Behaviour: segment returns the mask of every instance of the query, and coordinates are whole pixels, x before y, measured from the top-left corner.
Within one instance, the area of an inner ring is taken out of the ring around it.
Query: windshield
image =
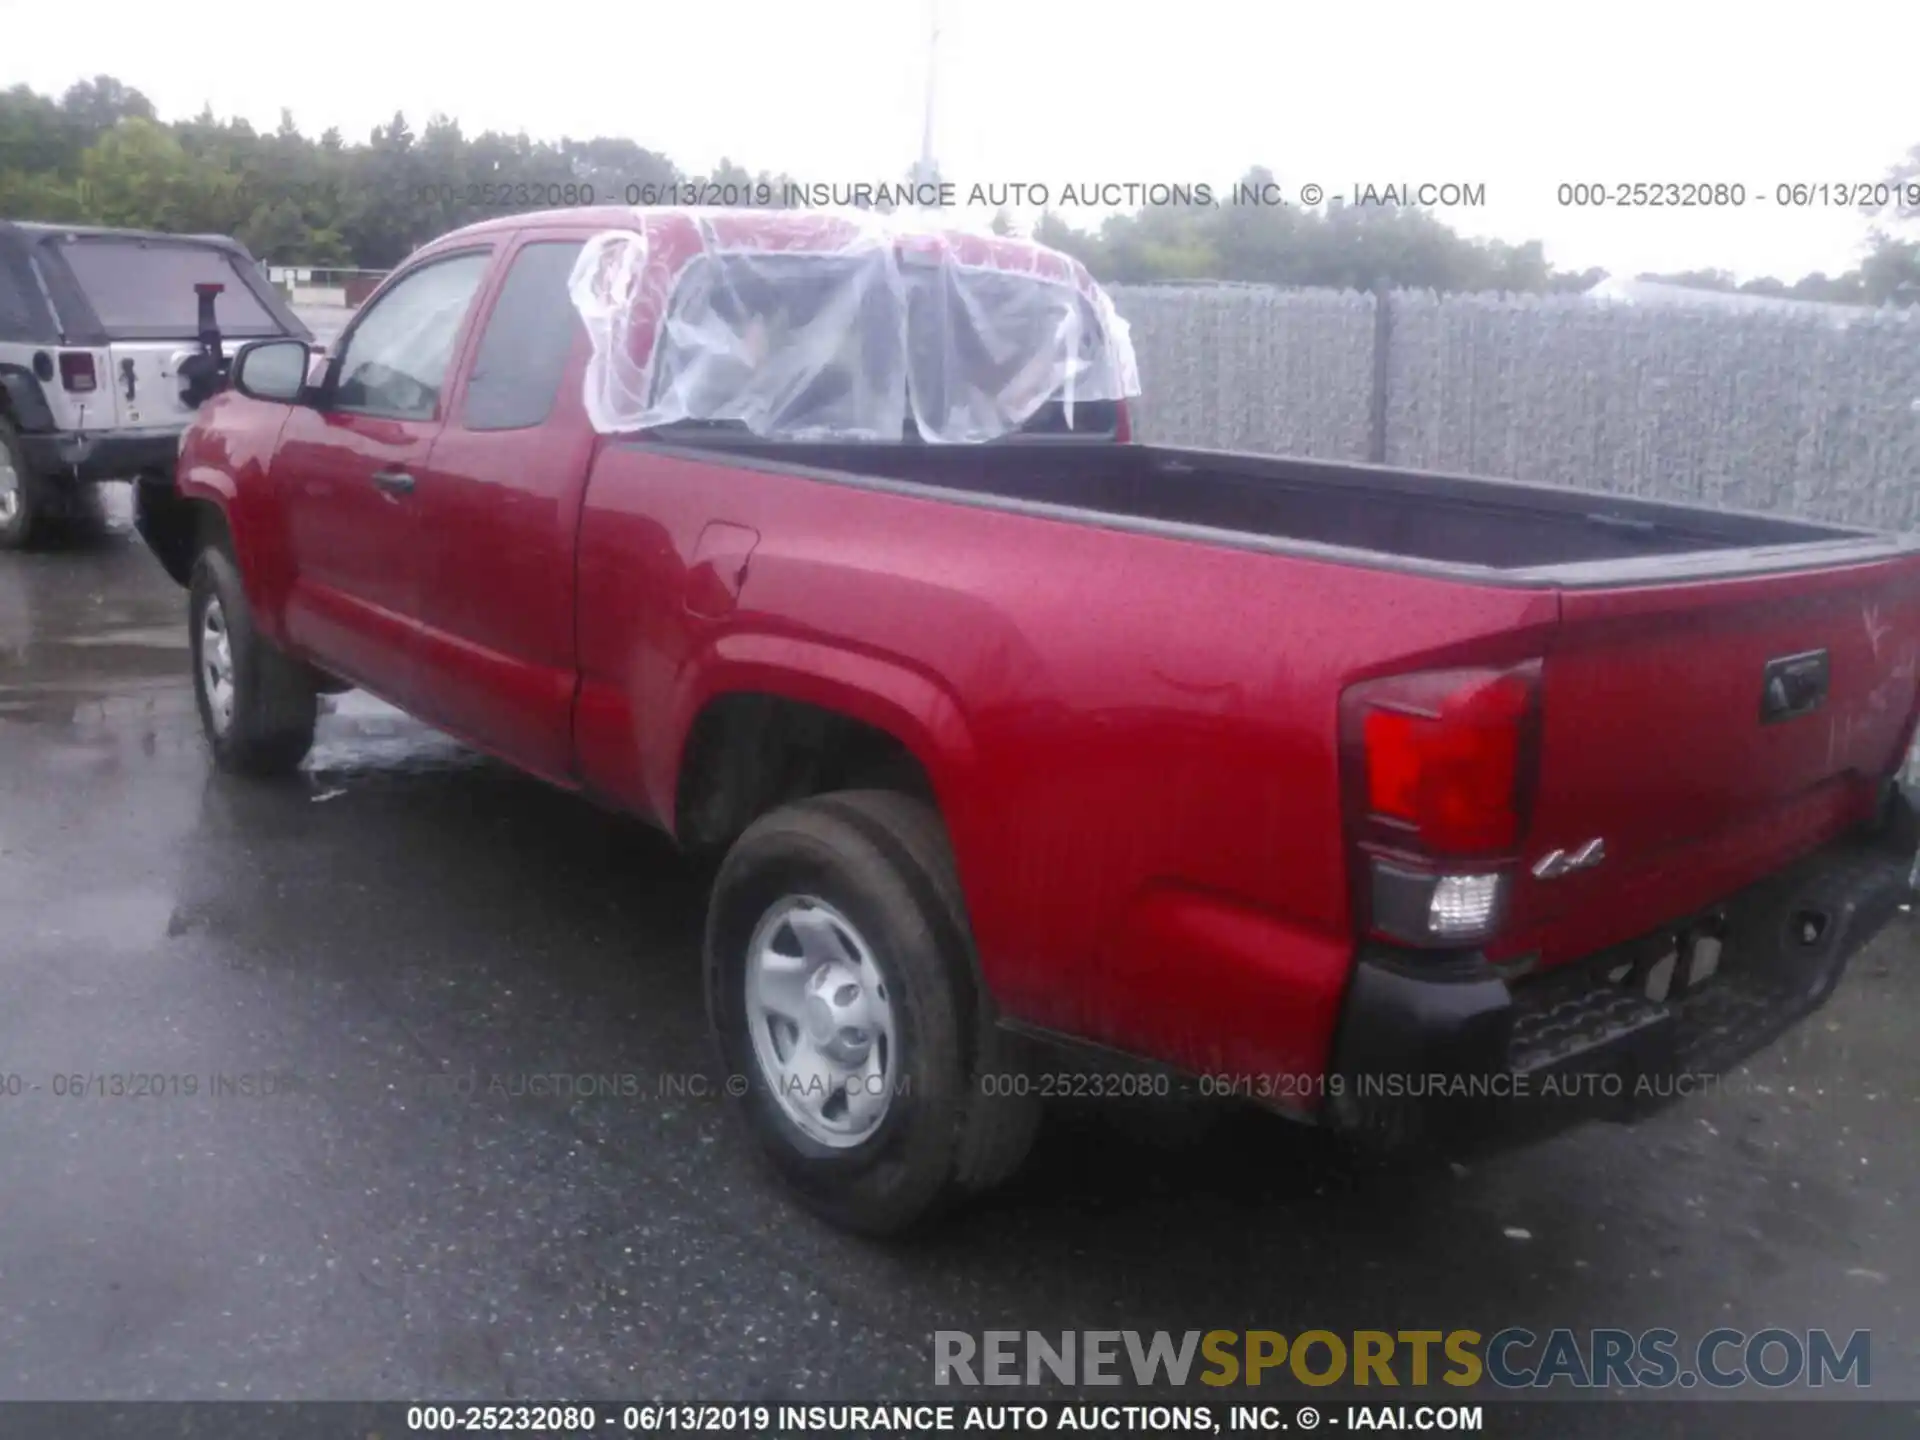
[[[216,317],[224,336],[242,338],[278,336],[282,331],[228,253],[206,246],[137,239],[81,237],[64,243],[59,250],[108,336],[118,339],[190,339],[198,335],[198,301],[193,286],[208,281],[226,287],[216,302]]]
[[[1066,258],[1033,246],[912,231],[891,217],[809,218],[804,230],[724,233],[709,223],[664,216],[650,229],[643,214],[641,229],[597,236],[583,250],[572,280],[573,297],[595,345],[587,379],[587,410],[596,428],[607,434],[685,422],[734,425],[767,438],[982,442],[1026,430],[1111,432],[1115,402],[1139,392],[1127,330],[1097,285]]]

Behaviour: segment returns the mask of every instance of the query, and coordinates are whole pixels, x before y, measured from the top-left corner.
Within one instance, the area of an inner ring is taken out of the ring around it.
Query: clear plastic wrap
[[[630,228],[606,231],[587,242],[573,272],[569,291],[593,342],[583,397],[590,421],[602,433],[628,432],[684,421],[734,423],[767,438],[897,440],[915,431],[928,442],[977,443],[1018,431],[1048,402],[1060,402],[1069,426],[1079,403],[1121,400],[1140,393],[1129,333],[1105,293],[1075,260],[1027,241],[933,229],[920,217],[860,213],[639,210]]]

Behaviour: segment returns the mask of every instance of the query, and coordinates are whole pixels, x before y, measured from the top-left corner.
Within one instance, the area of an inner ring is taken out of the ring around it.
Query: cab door
[[[544,231],[522,235],[503,255],[497,285],[476,328],[471,360],[416,497],[423,524],[418,714],[534,773],[568,784],[572,771],[572,716],[577,670],[575,625],[576,541],[584,491],[597,439],[582,410],[581,387],[590,345],[568,291],[569,276],[588,232]]]
[[[404,709],[418,700],[415,659],[423,578],[419,488],[434,442],[446,424],[446,389],[467,339],[474,303],[493,257],[490,247],[476,247],[426,257],[391,281],[362,311],[342,338],[319,406],[293,409],[272,463],[295,574],[285,610],[288,640],[325,667]]]

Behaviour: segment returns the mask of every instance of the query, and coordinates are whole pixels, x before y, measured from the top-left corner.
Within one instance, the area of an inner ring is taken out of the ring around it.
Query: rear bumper
[[[164,430],[36,433],[19,435],[27,461],[37,475],[49,481],[89,482],[114,479],[129,479],[142,474],[155,474],[171,479],[179,451],[181,427]]]
[[[1907,798],[1892,790],[1882,820],[1870,833],[1848,838],[1712,907],[1634,942],[1540,975],[1508,981],[1477,959],[1443,961],[1382,949],[1363,953],[1352,978],[1328,1082],[1327,1120],[1371,1148],[1393,1150],[1471,1138],[1523,1138],[1586,1118],[1633,1119],[1702,1088],[1826,1002],[1853,956],[1884,927],[1909,895],[1916,815]]]

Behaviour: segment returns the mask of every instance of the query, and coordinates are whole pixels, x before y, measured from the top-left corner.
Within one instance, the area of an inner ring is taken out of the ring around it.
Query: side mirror
[[[312,352],[306,342],[288,338],[248,343],[240,348],[232,363],[230,384],[235,391],[250,398],[278,403],[297,404],[307,387]]]

